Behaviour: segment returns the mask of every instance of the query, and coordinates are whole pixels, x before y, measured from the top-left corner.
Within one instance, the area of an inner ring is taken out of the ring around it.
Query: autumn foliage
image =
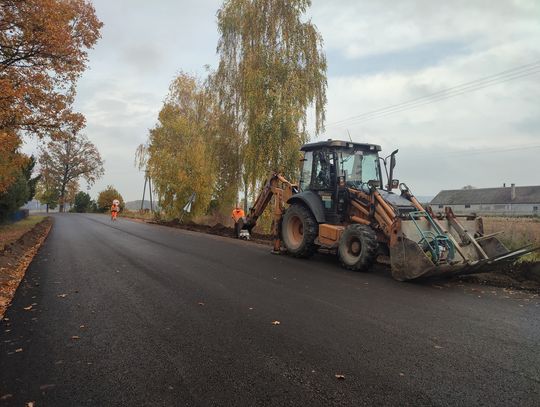
[[[120,202],[120,209],[123,210],[125,205],[124,200],[121,194],[112,186],[108,185],[106,189],[102,191],[98,194],[97,203],[98,210],[102,212],[106,212],[110,210],[113,200],[118,199]]]
[[[172,82],[169,94],[159,114],[157,127],[150,131],[149,141],[138,149],[139,165],[148,169],[160,199],[160,206],[171,217],[181,217],[183,208],[192,192],[196,192],[197,198],[192,211],[196,216],[207,211],[209,207],[229,213],[242,191],[246,202],[255,197],[261,184],[271,171],[280,171],[293,180],[298,174],[301,145],[310,139],[307,130],[308,112],[312,110],[316,134],[324,127],[326,96],[326,59],[322,49],[322,38],[314,25],[304,15],[311,4],[310,0],[226,0],[216,15],[220,37],[218,44],[219,65],[204,81],[182,73]]]
[[[25,133],[34,137],[50,136],[54,139],[61,138],[64,134],[78,132],[84,125],[84,117],[72,110],[76,81],[86,68],[88,59],[87,50],[94,46],[99,37],[102,24],[97,17],[91,3],[86,0],[1,0],[0,5],[0,161],[0,192],[4,191],[14,179],[13,173],[19,170],[22,158],[18,151],[21,135]]]
[[[84,179],[88,185],[92,185],[104,172],[102,159],[95,145],[82,135],[74,135],[70,136],[66,136],[62,139],[50,141],[46,146],[41,148],[39,159],[42,177],[41,182],[46,186],[46,191],[55,191],[59,199],[60,212],[63,212],[65,202],[73,202],[79,186],[79,179]]]

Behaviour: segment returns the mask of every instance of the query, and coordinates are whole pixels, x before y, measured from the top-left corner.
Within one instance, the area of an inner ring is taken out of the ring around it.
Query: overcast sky
[[[459,188],[468,184],[478,187],[491,187],[513,182],[519,185],[540,185],[540,2],[536,0],[450,1],[406,1],[314,0],[309,16],[322,34],[328,63],[327,131],[317,138],[349,139],[348,132],[354,141],[381,144],[385,154],[399,148],[396,177],[407,183],[415,195],[435,195],[440,189]],[[128,201],[141,198],[144,179],[133,164],[135,148],[147,139],[148,129],[153,127],[172,78],[181,70],[201,76],[205,75],[205,65],[216,66],[216,12],[222,2],[217,0],[182,1],[176,0],[93,0],[98,16],[104,23],[102,38],[90,53],[89,69],[79,81],[76,108],[87,117],[86,134],[98,147],[105,161],[105,176],[89,191],[93,197],[108,184],[114,185]],[[429,99],[417,99],[459,85],[504,72],[509,73],[454,90],[455,97],[443,99],[440,94]],[[521,78],[504,82],[500,80],[517,76]],[[33,151],[33,145],[27,144],[26,151]]]

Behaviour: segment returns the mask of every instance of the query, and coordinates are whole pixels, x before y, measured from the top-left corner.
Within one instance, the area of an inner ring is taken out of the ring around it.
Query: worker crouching
[[[244,210],[237,205],[233,210],[231,216],[234,221],[234,229],[235,237],[247,240],[249,240],[250,236],[249,231],[243,228],[246,221],[245,214]]]

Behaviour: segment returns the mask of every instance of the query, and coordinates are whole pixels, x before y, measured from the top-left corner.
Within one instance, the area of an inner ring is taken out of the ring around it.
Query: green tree
[[[5,192],[0,194],[0,222],[4,221],[26,203],[32,199],[35,193],[36,187],[39,177],[32,177],[33,170],[36,162],[33,156],[26,160],[26,161],[19,170],[15,181],[9,186]]]
[[[220,37],[217,49],[221,60],[214,81],[220,84],[220,103],[225,106],[233,107],[235,127],[244,138],[240,144],[245,191],[249,185],[253,188],[273,170],[281,170],[287,177],[296,178],[298,171],[299,147],[309,139],[306,129],[308,110],[314,108],[315,129],[317,133],[324,127],[326,96],[326,59],[322,49],[322,38],[314,25],[304,16],[311,4],[311,0],[226,0],[217,15]]]
[[[193,209],[193,214],[204,214],[211,200],[216,183],[216,163],[213,146],[215,139],[215,119],[213,115],[212,96],[205,85],[193,77],[182,72],[172,83],[167,97],[158,117],[158,125],[151,130],[147,150],[147,166],[162,209],[168,216],[179,217],[190,195],[196,192],[196,199]]]
[[[106,189],[102,191],[98,194],[98,198],[96,204],[97,204],[97,208],[99,212],[105,212],[109,211],[112,205],[114,199],[118,199],[120,202],[120,209],[123,210],[125,204],[122,196],[112,185],[108,185]]]
[[[74,211],[80,213],[88,212],[90,210],[91,202],[91,198],[89,194],[82,191],[80,191],[75,195],[74,202]]]
[[[53,187],[47,183],[46,179],[41,178],[37,185],[36,192],[36,199],[42,204],[46,205],[46,211],[48,214],[49,209],[53,210],[57,207],[59,199],[59,195],[58,190]]]
[[[91,186],[104,173],[102,160],[98,150],[93,143],[90,142],[86,136],[76,134],[71,136],[67,136],[63,139],[50,141],[45,147],[41,148],[39,159],[41,167],[41,173],[46,184],[52,189],[58,191],[60,212],[63,212],[65,203],[72,201],[78,188],[78,182],[81,177]]]

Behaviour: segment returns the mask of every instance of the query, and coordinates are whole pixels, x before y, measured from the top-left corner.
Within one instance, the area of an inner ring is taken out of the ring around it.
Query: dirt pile
[[[181,223],[177,220],[173,220],[171,221],[167,221],[151,222],[161,225],[199,232],[226,237],[235,238],[234,229],[226,226],[220,223],[218,223],[212,226],[199,224],[189,221],[190,222]],[[251,234],[251,240],[260,243],[269,243],[272,239],[270,235],[253,232]]]
[[[519,262],[505,266],[497,269],[475,274],[459,276],[454,278],[463,281],[499,287],[511,288],[536,292],[540,292],[540,262]]]

